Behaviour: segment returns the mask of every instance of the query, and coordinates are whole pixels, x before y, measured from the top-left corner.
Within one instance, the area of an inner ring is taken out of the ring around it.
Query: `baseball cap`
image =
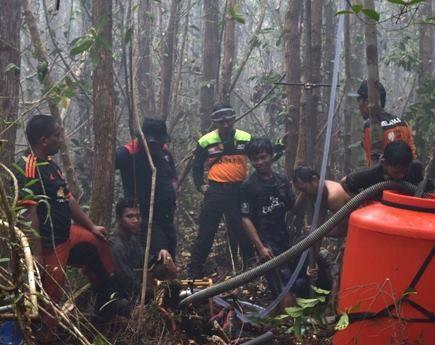
[[[217,122],[225,120],[234,119],[236,115],[234,110],[230,105],[224,104],[219,104],[214,107],[213,111],[210,116],[213,122]]]

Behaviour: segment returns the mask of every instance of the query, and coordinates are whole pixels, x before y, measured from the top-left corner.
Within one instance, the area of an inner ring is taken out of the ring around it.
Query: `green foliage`
[[[16,65],[12,63],[9,63],[5,68],[4,72],[6,73],[10,71],[14,72],[14,73],[17,77],[20,73],[20,68]]]
[[[419,62],[418,53],[418,41],[411,33],[407,32],[403,32],[398,42],[393,44],[384,57],[383,61],[387,66],[392,65],[398,66],[402,68],[408,72],[415,71],[416,68]]]
[[[45,60],[39,63],[37,67],[37,77],[40,82],[42,82],[43,81],[45,77],[48,72],[48,62]]]
[[[231,5],[229,9],[229,14],[232,20],[233,20],[239,23],[244,24],[245,24],[245,20],[246,21],[242,14],[238,13],[238,9],[236,5]]]
[[[49,95],[51,99],[58,103],[63,107],[61,108],[66,108],[68,98],[71,98],[76,96],[76,94],[77,82],[73,81],[70,77],[66,76],[64,79],[53,87]]]
[[[275,320],[283,320],[289,318],[293,319],[293,325],[287,331],[287,333],[293,333],[300,341],[307,332],[316,332],[321,327],[327,325],[323,315],[324,315],[326,298],[330,291],[325,290],[312,286],[313,291],[316,293],[316,297],[308,299],[300,298],[296,299],[297,306],[285,308],[285,314],[276,317]]]
[[[71,46],[70,55],[74,56],[82,53],[92,48],[95,44],[96,43],[97,31],[95,28],[91,28],[87,34],[83,36],[79,37],[75,39],[71,42]]]
[[[428,79],[424,82],[422,87],[417,90],[417,102],[409,106],[409,107],[405,113],[405,118],[411,125],[415,131],[414,142],[416,146],[418,155],[421,159],[425,160],[430,152],[432,144],[435,139],[435,123],[434,119],[435,99],[435,78]]]
[[[373,9],[365,8],[361,5],[360,4],[356,4],[352,6],[350,10],[344,10],[336,12],[336,15],[349,14],[355,14],[362,13],[366,16],[376,21],[379,21],[380,17],[379,13]]]

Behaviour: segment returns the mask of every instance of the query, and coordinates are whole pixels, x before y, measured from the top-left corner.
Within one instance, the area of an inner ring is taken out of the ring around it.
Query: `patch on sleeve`
[[[249,214],[250,212],[250,206],[248,202],[242,202],[241,205],[241,213],[244,214]]]

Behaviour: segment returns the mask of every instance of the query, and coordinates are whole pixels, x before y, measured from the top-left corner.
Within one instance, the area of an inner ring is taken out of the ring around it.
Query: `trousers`
[[[243,260],[245,263],[256,255],[247,234],[243,231],[242,226],[240,208],[240,183],[213,183],[212,181],[205,195],[199,218],[199,227],[198,234],[193,246],[191,257],[190,270],[193,272],[202,272],[203,266],[211,250],[214,240],[215,235],[222,217],[224,214],[230,237],[230,242],[237,243],[240,249]]]

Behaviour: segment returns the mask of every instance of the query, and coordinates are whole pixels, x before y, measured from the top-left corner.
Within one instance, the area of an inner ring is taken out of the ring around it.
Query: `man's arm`
[[[103,240],[107,240],[107,234],[106,229],[102,226],[95,225],[86,213],[81,209],[79,204],[73,196],[69,196],[69,204],[71,212],[71,216],[74,221],[90,231],[94,234],[99,238]]]
[[[261,261],[265,262],[273,258],[273,254],[270,248],[266,247],[261,240],[254,225],[251,220],[247,217],[242,217],[242,225],[244,230],[245,230],[257,251]]]
[[[196,149],[195,151],[193,163],[192,168],[192,174],[194,183],[197,189],[198,190],[202,192],[202,187],[204,183],[203,179],[204,175],[204,164],[207,158],[208,154],[207,150],[203,148],[198,144]]]

